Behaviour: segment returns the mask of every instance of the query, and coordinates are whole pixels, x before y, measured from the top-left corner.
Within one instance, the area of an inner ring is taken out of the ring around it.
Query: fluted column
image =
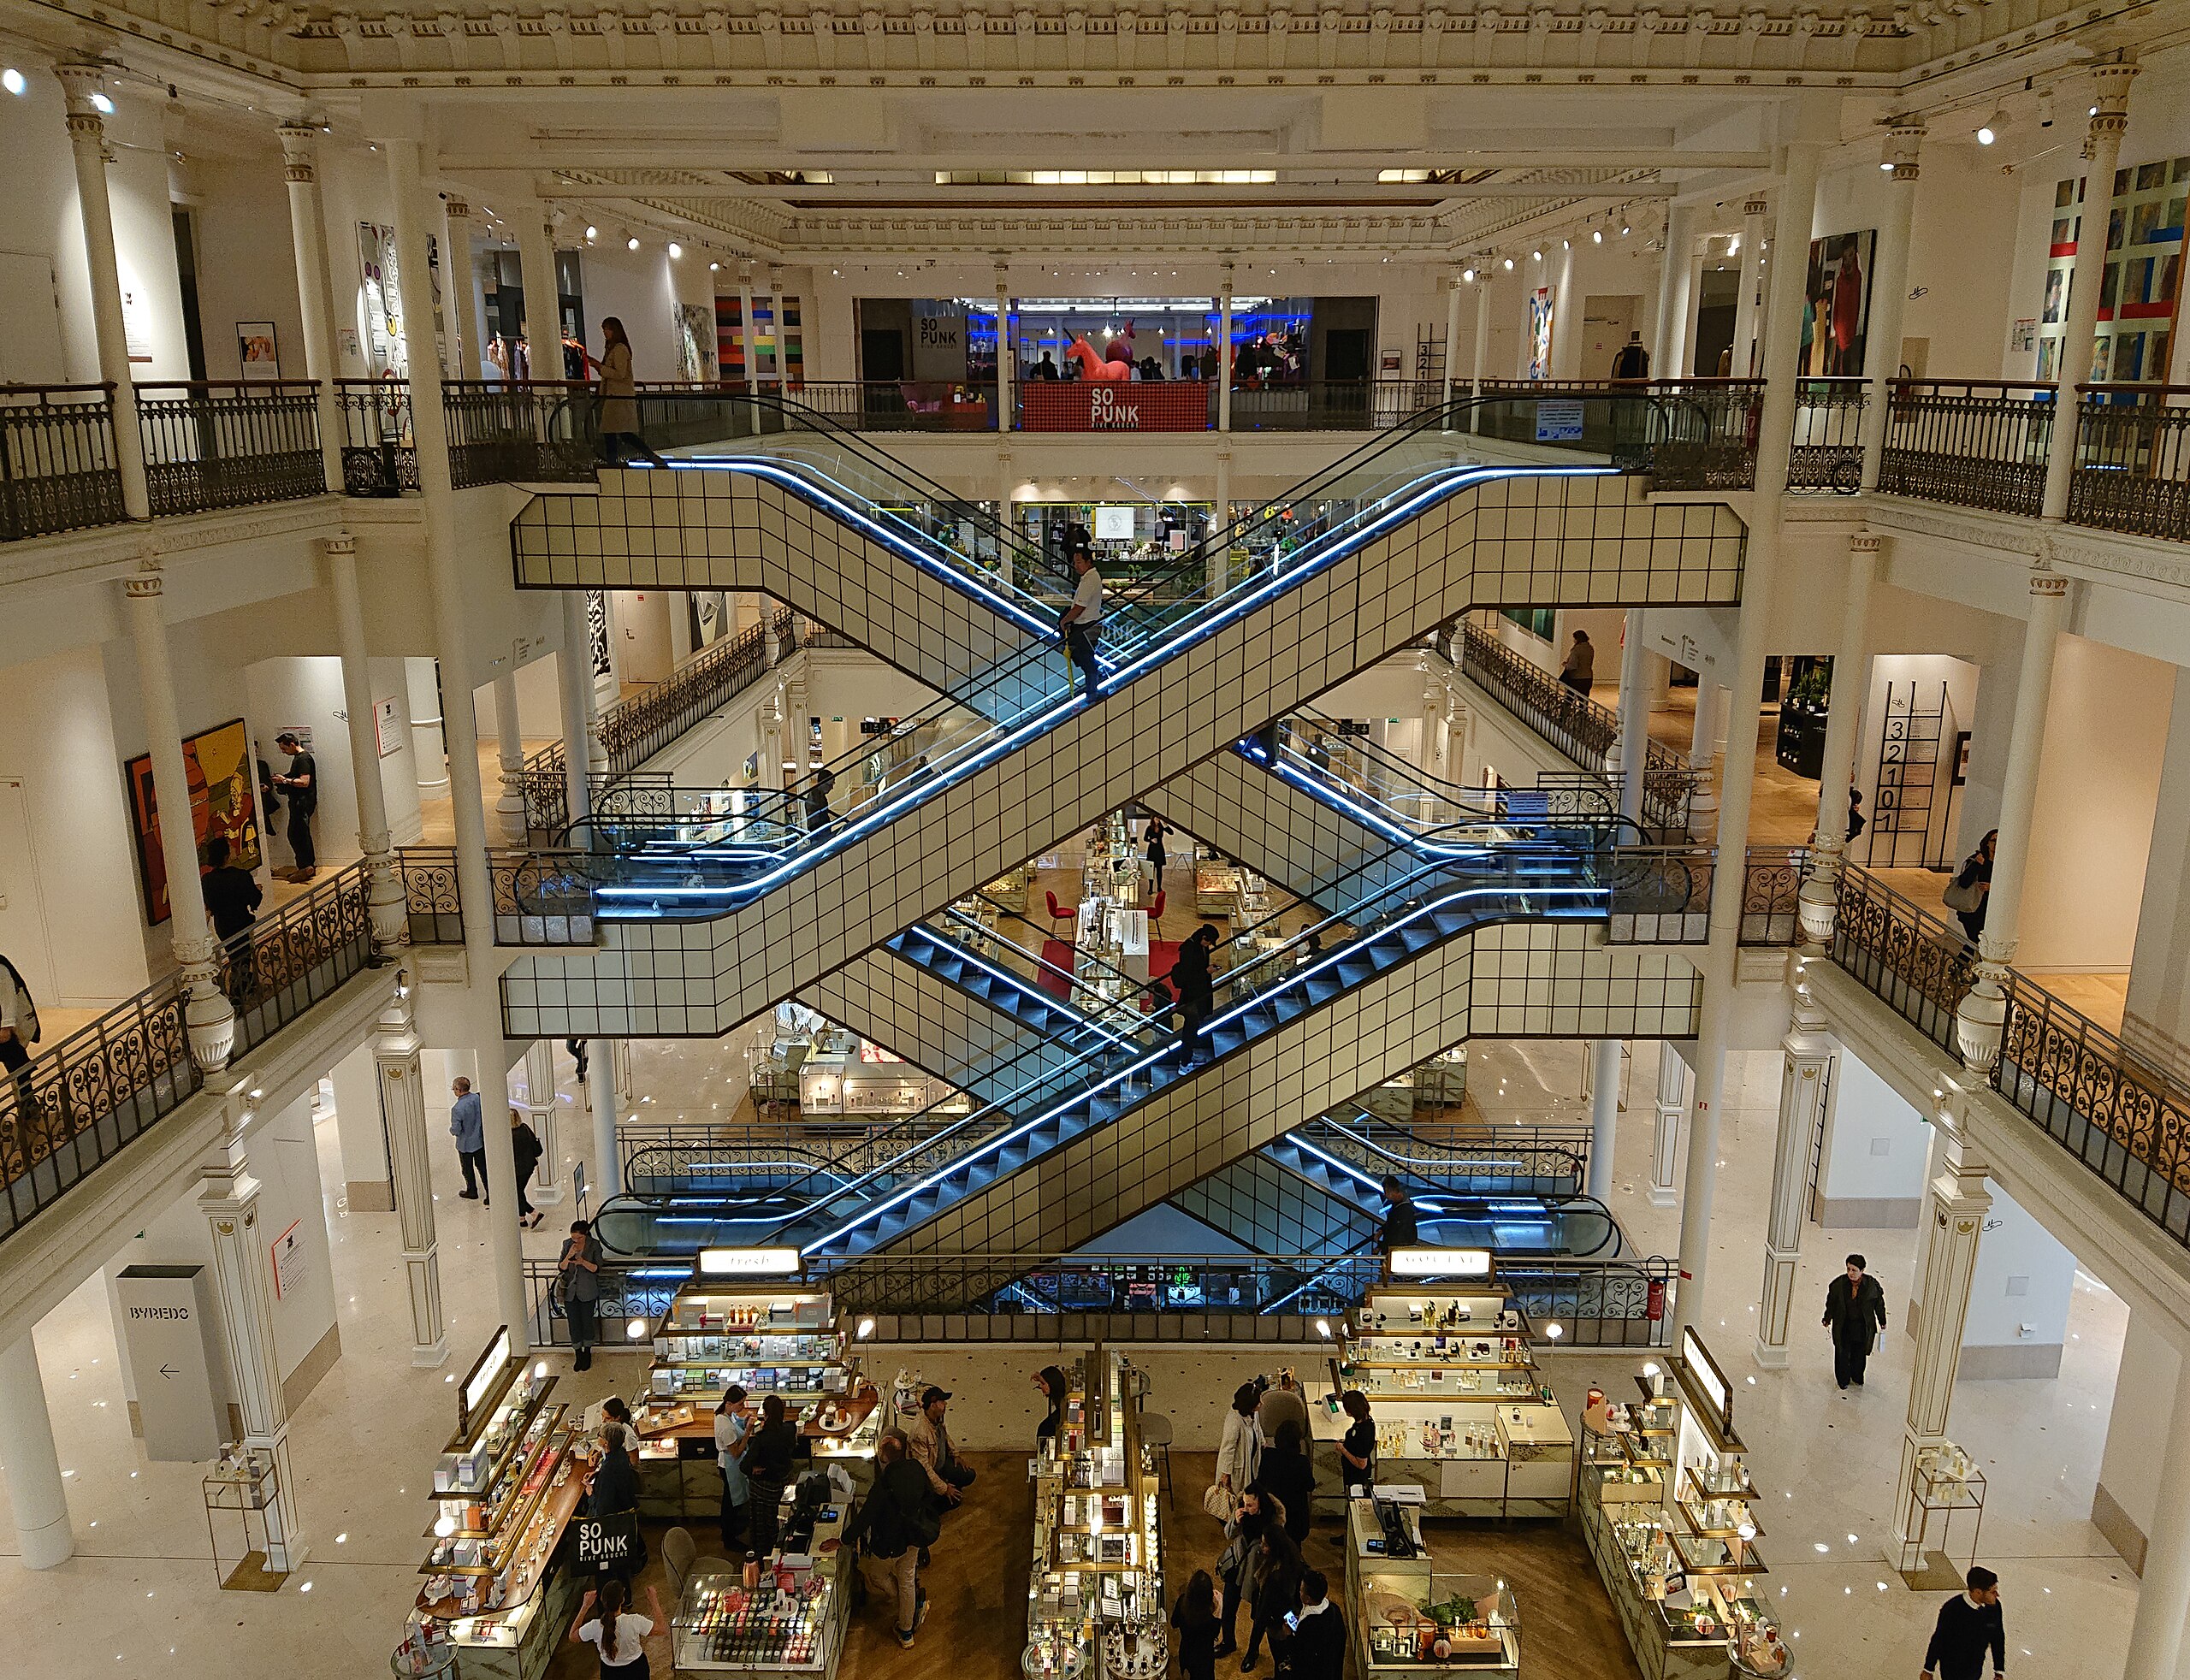
[[[140,698],[160,823],[160,843],[167,884],[172,944],[186,994],[185,1017],[192,1057],[202,1071],[211,1073],[226,1066],[236,1033],[234,1009],[220,985],[220,949],[210,929],[204,896],[191,795],[163,617],[162,577],[148,559],[145,570],[123,580],[127,618],[136,658]]]
[[[2102,274],[2107,252],[2112,184],[2127,121],[2127,101],[2137,67],[2131,62],[2099,66],[2094,72],[2095,102],[2084,144],[2084,191],[2076,249],[2072,266],[2041,512],[2045,520],[2062,521],[2067,514],[2077,449],[2080,399],[2077,387],[2091,378]]]
[[[1651,371],[1654,379],[1679,379],[1685,374],[1681,365],[1690,296],[1695,211],[1688,205],[1674,204],[1668,209],[1654,329]]]
[[[553,1041],[536,1038],[529,1045],[524,1063],[521,1106],[541,1143],[542,1151],[527,1196],[536,1208],[559,1205],[565,1196],[564,1185],[558,1176],[559,1156],[558,1136],[559,1102],[553,1066]]]
[[[1584,1193],[1608,1204],[1615,1177],[1615,1160],[1622,1044],[1619,1038],[1600,1038],[1591,1046],[1591,1142]]]
[[[376,1080],[392,1168],[392,1178],[413,1331],[412,1364],[422,1369],[437,1367],[447,1358],[446,1328],[438,1265],[436,1224],[423,1072],[408,979],[377,1022],[373,1045]]]
[[[201,1167],[198,1207],[208,1223],[211,1241],[214,1284],[227,1346],[231,1383],[243,1423],[242,1446],[270,1457],[277,1470],[278,1496],[265,1514],[269,1570],[293,1572],[309,1555],[287,1442],[288,1420],[272,1313],[271,1247],[275,1237],[259,1220],[260,1185],[249,1170],[243,1134],[252,1118],[251,1099],[240,1083],[226,1095],[227,1122],[223,1138]]]
[[[385,962],[409,943],[405,895],[395,867],[381,772],[376,710],[365,642],[355,538],[347,533],[322,541],[333,601],[359,824],[358,839],[368,876],[368,902],[375,958]]]
[[[1837,908],[1837,883],[1843,864],[1850,811],[1850,795],[1861,714],[1867,690],[1870,650],[1868,610],[1879,547],[1879,537],[1866,530],[1851,534],[1841,634],[1836,648],[1820,775],[1819,811],[1808,872],[1798,890],[1798,909],[1804,950],[1820,955],[1831,943]]]
[[[2055,658],[2068,610],[2069,578],[2047,571],[2031,574],[2029,606],[1998,824],[1998,835],[1974,986],[1956,1007],[1957,1045],[1965,1067],[1988,1074],[2000,1053],[2006,1006],[2003,982],[2019,942],[2020,915]]]
[[[1009,326],[1009,287],[1008,265],[999,260],[995,268],[994,279],[997,314],[997,382],[998,415],[996,429],[1006,434],[1015,428],[1014,394],[1015,378]]]
[[[1234,461],[1231,447],[1221,446],[1216,452],[1215,494],[1204,583],[1211,596],[1222,592],[1228,576],[1232,513],[1232,476]]]
[[[139,521],[151,517],[145,453],[134,396],[106,171],[108,156],[102,112],[93,100],[106,98],[107,70],[98,64],[66,63],[56,67],[66,96],[67,127],[74,161],[92,297],[100,380],[112,387],[113,442],[127,518]]]
[[[759,391],[758,348],[754,313],[754,265],[750,258],[743,258],[738,263],[738,292],[741,311],[740,335],[743,377],[749,392]]]
[[[1007,587],[1012,583],[1015,572],[1010,541],[1014,529],[1013,521],[1014,492],[1017,484],[1013,457],[1009,450],[1000,450],[997,458],[997,518],[1000,529],[997,561],[998,577]]]
[[[1752,377],[1757,364],[1758,293],[1761,284],[1767,200],[1761,194],[1749,198],[1743,204],[1740,257],[1740,290],[1737,295],[1731,369],[1733,378]],[[1877,293],[1875,281],[1873,287],[1873,310]]]
[[[1802,975],[1801,957],[1790,957],[1792,1022],[1782,1042],[1783,1066],[1771,1198],[1768,1209],[1764,1274],[1754,1348],[1756,1363],[1767,1369],[1785,1369],[1790,1326],[1796,1322],[1794,1299],[1805,1216],[1809,1165],[1823,1122],[1834,1046]]]
[[[1228,260],[1222,266],[1222,280],[1218,303],[1219,324],[1217,407],[1219,431],[1228,433],[1232,430],[1233,333],[1234,289],[1234,264]]]
[[[1468,429],[1471,435],[1480,433],[1481,407],[1490,334],[1491,278],[1488,257],[1478,257],[1476,263],[1475,335],[1472,347],[1471,401]]]
[[[32,1331],[26,1328],[13,1343],[0,1348],[0,1465],[5,1466],[21,1563],[26,1569],[45,1570],[58,1566],[74,1556],[74,1547],[63,1478],[53,1435],[49,1407]]]
[[[494,940],[494,904],[478,749],[479,731],[470,675],[472,648],[453,513],[453,490],[440,372],[428,342],[408,346],[414,431],[436,642],[441,662],[444,720],[468,975],[465,1005],[478,1066],[476,1086],[489,1122],[484,1128],[489,1187],[497,1206],[488,1218],[499,1310],[517,1346],[529,1346],[530,1308],[517,1216],[513,1156],[506,1117],[509,1094],[496,977],[501,967]],[[382,139],[394,204],[400,275],[425,275],[429,204],[423,184],[421,143],[414,138],[399,135]],[[420,323],[429,316],[423,297],[402,299],[404,319]]]
[[[506,663],[497,671],[494,682],[497,715],[497,746],[500,790],[495,811],[505,844],[520,849],[527,844],[530,832],[524,795],[524,751],[514,669]],[[673,612],[681,597],[672,595],[670,598]]]
[[[619,1095],[616,1063],[619,1041],[597,1037],[590,1041],[587,1083],[591,1108],[595,1153],[595,1207],[610,1197],[623,1193],[624,1180],[618,1137]]]
[[[1921,1566],[1924,1511],[1916,1497],[1916,1467],[1923,1454],[1946,1443],[1950,1405],[1961,1352],[1980,1239],[1992,1199],[1986,1187],[1987,1168],[1958,1124],[1957,1092],[1937,1121],[1936,1173],[1931,1181],[1918,1272],[1921,1298],[1914,1310],[1915,1352],[1894,1503],[1894,1535],[1900,1553],[1897,1567],[1907,1571]]]
[[[1692,831],[1698,838],[1708,838],[1715,826],[1719,803],[1716,768],[1719,687],[1710,668],[1699,671],[1695,709],[1688,759],[1694,790],[1689,807]],[[1730,772],[1733,756],[1731,741],[1728,758]]]
[[[327,485],[331,493],[340,494],[344,487],[342,450],[346,429],[336,384],[341,371],[334,326],[335,317],[322,195],[317,175],[317,125],[300,121],[283,123],[276,131],[283,151],[307,376],[316,382],[317,423]]]
[[[479,329],[471,312],[472,277],[471,272],[471,215],[468,201],[454,194],[441,194],[442,223],[441,237],[447,376],[457,381],[476,381],[479,376]]]
[[[1647,654],[1643,643],[1644,609],[1632,606],[1627,610],[1623,627],[1616,766],[1621,778],[1620,811],[1625,819],[1640,823],[1647,766],[1648,703],[1646,682]]]
[[[1866,399],[1860,433],[1862,452],[1860,486],[1867,491],[1878,488],[1894,382],[1897,374],[1909,282],[1909,253],[1919,171],[1919,149],[1926,129],[1919,119],[1904,115],[1895,119],[1891,127],[1884,161],[1891,166],[1891,186],[1874,245],[1872,269],[1872,299],[1867,335]]]

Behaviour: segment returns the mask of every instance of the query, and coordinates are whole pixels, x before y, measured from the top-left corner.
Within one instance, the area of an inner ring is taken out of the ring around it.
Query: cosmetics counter
[[[1594,1394],[1585,1412],[1581,1491],[1583,1533],[1645,1680],[1736,1676],[1746,1680],[1783,1680],[1791,1673],[1789,1647],[1756,1583],[1767,1568],[1755,1543],[1762,1532],[1755,1514],[1759,1498],[1746,1467],[1747,1449],[1734,1429],[1731,1387],[1693,1329],[1684,1331],[1680,1352],[1641,1379],[1639,1399],[1623,1403]]]
[[[1346,1485],[1337,1446],[1351,1420],[1339,1405],[1338,1395],[1356,1387],[1368,1399],[1377,1434],[1376,1472],[1378,1482],[1419,1484],[1430,1515],[1468,1517],[1562,1517],[1571,1511],[1575,1440],[1560,1405],[1536,1369],[1524,1316],[1502,1291],[1483,1284],[1461,1289],[1383,1289],[1371,1294],[1348,1320],[1342,1350],[1330,1363],[1331,1393],[1311,1406],[1320,1511],[1339,1512]]]
[[[1221,858],[1198,859],[1195,867],[1196,912],[1204,918],[1223,917],[1238,921],[1252,921],[1269,914],[1273,906],[1269,884],[1252,872]]]
[[[1169,1648],[1157,1472],[1140,1439],[1147,1379],[1122,1353],[1085,1353],[1070,1369],[1061,1430],[1028,1464],[1034,1487],[1034,1521],[1027,1640],[1021,1665],[1025,1680],[1081,1680],[1098,1667],[1104,1680],[1165,1680]]]
[[[500,1329],[458,1387],[458,1425],[432,1471],[428,1558],[418,1571],[424,1578],[405,1627],[405,1646],[450,1645],[459,1680],[536,1680],[548,1668],[583,1588],[575,1571],[558,1566],[564,1534],[583,1495],[592,1446],[579,1437],[577,1417],[553,1394],[557,1381],[543,1361],[529,1366],[504,1328]]]
[[[740,1571],[700,1570],[687,1583],[672,1617],[671,1639],[676,1675],[726,1674],[832,1677],[840,1658],[852,1600],[850,1573],[857,1566],[855,1549],[842,1538],[854,1506],[847,1502],[797,1503],[785,1517],[773,1565],[755,1562]]]
[[[743,1386],[755,1417],[767,1395],[780,1395],[814,1464],[841,1463],[860,1494],[871,1483],[873,1447],[884,1422],[876,1386],[861,1377],[827,1293],[765,1283],[743,1284],[696,1276],[678,1292],[656,1328],[646,1390],[630,1402],[641,1440],[638,1456],[642,1517],[719,1518],[722,1487],[714,1449],[713,1417],[728,1385]]]
[[[761,1023],[750,1050],[749,1081],[757,1108],[768,1118],[797,1117],[820,1130],[843,1124],[863,1130],[872,1118],[908,1115],[957,1102],[968,1113],[971,1104],[944,1080],[933,1079],[885,1049],[871,1044],[798,1004],[786,1002]]]
[[[1520,1620],[1513,1591],[1503,1579],[1450,1569],[1441,1563],[1420,1529],[1421,1489],[1412,1486],[1379,1484],[1374,1498],[1347,1500],[1347,1606],[1358,1674],[1382,1680],[1459,1670],[1475,1674],[1518,1676],[1520,1659]]]

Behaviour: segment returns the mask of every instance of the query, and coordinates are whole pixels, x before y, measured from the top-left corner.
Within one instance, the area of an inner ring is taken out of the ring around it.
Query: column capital
[[[340,532],[318,539],[323,555],[328,559],[354,557],[357,548],[357,540],[353,533]]]
[[[2094,69],[2094,102],[2081,154],[2087,160],[2093,159],[2102,143],[2116,151],[2127,124],[2127,99],[2138,68],[2134,62],[2126,56],[2115,62],[2099,66]]]
[[[445,213],[450,221],[464,221],[469,219],[471,213],[468,201],[456,195],[444,194]]]
[[[293,184],[309,184],[316,180],[317,148],[321,130],[318,125],[299,119],[282,122],[275,131],[284,155],[286,180]]]
[[[2064,576],[2049,571],[2037,571],[2031,574],[2029,581],[2029,595],[2038,599],[2058,599],[2066,596],[2071,579]]]
[[[1878,533],[1867,530],[1860,530],[1850,534],[1849,542],[1851,553],[1875,555],[1880,550],[1882,540]]]
[[[161,573],[155,570],[144,571],[126,577],[122,580],[125,597],[131,600],[157,600],[163,595],[163,580]]]
[[[63,87],[70,131],[103,133],[103,117],[112,111],[112,100],[104,90],[110,74],[107,66],[96,62],[70,62],[56,64],[53,71]],[[106,102],[103,109],[99,99]]]
[[[1903,114],[1887,120],[1888,132],[1882,155],[1882,163],[1895,181],[1915,181],[1920,175],[1919,151],[1927,129],[1921,118]]]
[[[1759,194],[1745,200],[1743,209],[1743,218],[1764,217],[1769,211],[1769,200]]]

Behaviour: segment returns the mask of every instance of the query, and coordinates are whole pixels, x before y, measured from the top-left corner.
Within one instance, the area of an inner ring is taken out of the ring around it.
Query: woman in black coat
[[[1280,1426],[1273,1443],[1263,1452],[1254,1486],[1272,1494],[1284,1509],[1284,1530],[1296,1548],[1306,1541],[1311,1527],[1314,1473],[1299,1425],[1289,1418]]]

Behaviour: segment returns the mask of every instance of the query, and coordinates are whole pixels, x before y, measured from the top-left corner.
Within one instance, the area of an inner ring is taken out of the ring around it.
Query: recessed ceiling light
[[[635,234],[627,239],[626,245],[627,251],[635,251],[639,250],[641,242]]]
[[[667,253],[672,259],[680,259],[684,253],[683,248],[680,243],[672,241],[667,247]]]
[[[27,80],[21,70],[12,66],[0,71],[0,88],[4,88],[8,93],[20,97],[26,93],[27,86]]]

